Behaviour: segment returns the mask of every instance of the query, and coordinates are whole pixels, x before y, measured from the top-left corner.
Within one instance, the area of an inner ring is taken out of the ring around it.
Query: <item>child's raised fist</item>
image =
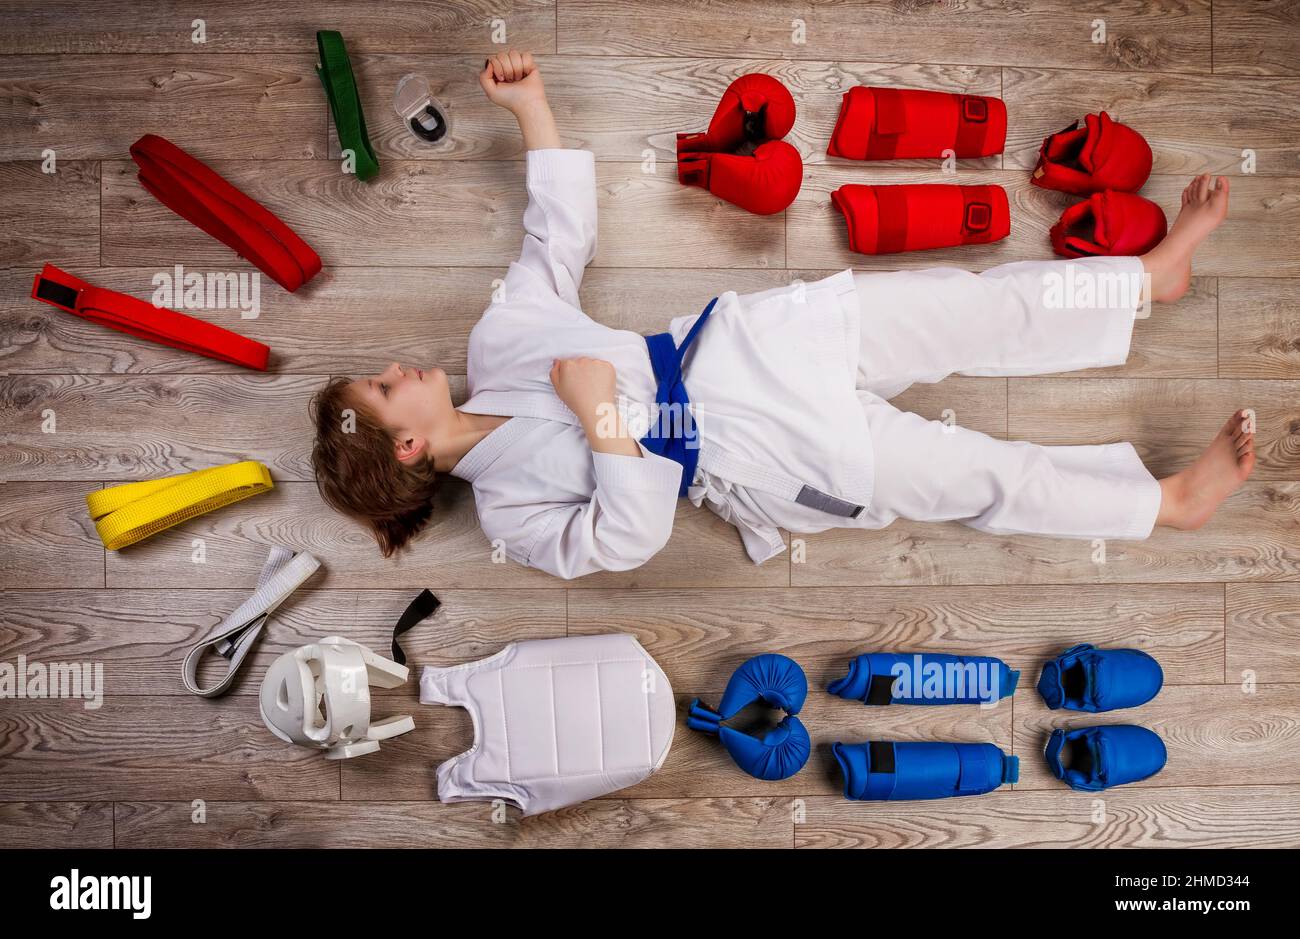
[[[540,72],[531,53],[512,50],[487,57],[478,80],[488,98],[495,104],[515,113],[531,105],[545,101],[545,92]]]

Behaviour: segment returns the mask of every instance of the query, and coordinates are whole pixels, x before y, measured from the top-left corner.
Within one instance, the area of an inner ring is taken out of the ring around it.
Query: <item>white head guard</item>
[[[287,742],[323,750],[326,759],[344,759],[378,751],[379,741],[414,730],[413,718],[403,715],[372,721],[369,685],[394,689],[406,681],[410,670],[376,654],[353,641],[333,635],[279,656],[268,670],[261,687],[260,704],[262,718],[274,735]]]

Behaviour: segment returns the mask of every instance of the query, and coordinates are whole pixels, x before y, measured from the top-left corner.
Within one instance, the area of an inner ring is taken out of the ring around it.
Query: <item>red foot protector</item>
[[[850,249],[863,254],[883,254],[999,241],[1010,233],[1009,201],[1001,186],[975,185],[919,184],[878,186],[851,184],[841,187],[832,194],[832,202],[847,220]]]
[[[47,263],[34,282],[32,297],[95,323],[168,346],[265,372],[270,349],[265,345],[204,321],[167,309],[158,308],[140,299],[110,290],[93,286]]]
[[[1032,178],[1034,184],[1043,188],[1084,195],[1108,189],[1134,193],[1145,183],[1151,172],[1153,160],[1152,151],[1142,135],[1128,126],[1116,122],[1105,112],[1084,116],[1082,128],[1077,124],[1044,139]]]
[[[1049,232],[1055,253],[1067,257],[1140,255],[1150,250],[1165,237],[1167,226],[1165,215],[1158,205],[1140,196],[1124,192],[1106,191],[1094,194],[1088,199],[1066,209],[1057,224]]]
[[[138,164],[140,183],[168,208],[237,252],[291,293],[312,278],[321,268],[320,258],[302,239],[272,213],[232,185],[206,165],[162,137],[146,134],[130,147],[131,158]]]
[[[828,155],[858,160],[883,160],[913,158],[941,158],[949,148],[960,158],[982,157],[1002,153],[1008,125],[1005,103],[999,98],[917,90],[909,90],[856,86],[843,95],[839,117],[828,147]]]
[[[802,184],[802,161],[795,147],[781,140],[792,128],[795,117],[795,104],[787,89],[777,80],[761,73],[740,77],[727,88],[706,132],[676,135],[679,182],[707,189],[720,198],[760,215],[775,214],[790,206]]]

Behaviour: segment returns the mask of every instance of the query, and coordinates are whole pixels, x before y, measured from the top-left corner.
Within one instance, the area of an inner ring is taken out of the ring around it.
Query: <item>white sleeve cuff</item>
[[[554,148],[527,151],[527,183],[540,183],[553,181],[580,180],[595,179],[594,154],[587,150]]]
[[[671,492],[675,496],[680,486],[682,470],[681,465],[671,460],[648,451],[638,443],[642,453],[641,457],[592,452],[598,489],[624,489],[654,492]]]

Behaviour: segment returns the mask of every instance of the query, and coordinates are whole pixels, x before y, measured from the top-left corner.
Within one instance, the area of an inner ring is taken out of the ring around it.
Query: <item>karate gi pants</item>
[[[861,527],[883,527],[898,518],[920,521],[957,520],[984,532],[1076,538],[1144,539],[1151,533],[1161,501],[1160,487],[1129,442],[1094,446],[1042,446],[1025,442],[1011,442],[900,410],[887,401],[915,382],[936,382],[953,373],[971,376],[1021,376],[1118,365],[1126,360],[1138,305],[1143,266],[1136,257],[1009,263],[978,274],[952,269],[854,274],[862,312],[857,387],[874,446],[875,492]],[[953,410],[960,420],[961,401],[953,401]]]

